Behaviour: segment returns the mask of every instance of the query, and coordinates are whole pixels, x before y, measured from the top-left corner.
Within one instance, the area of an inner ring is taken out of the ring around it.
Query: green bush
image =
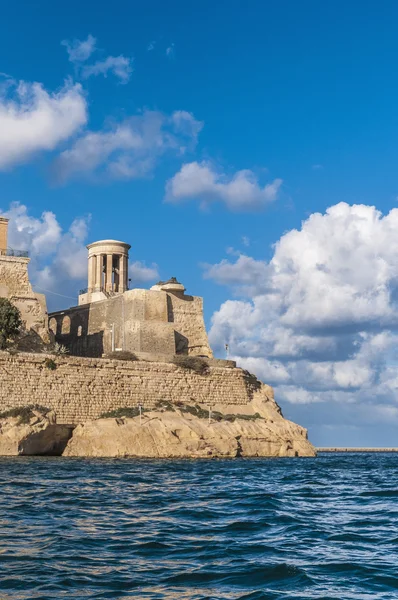
[[[99,418],[134,418],[139,416],[140,412],[138,407],[126,407],[122,408],[116,409],[112,411],[102,413]],[[141,410],[142,413],[146,412],[143,407]]]
[[[210,371],[209,366],[206,360],[202,358],[194,356],[175,356],[173,359],[173,363],[179,367],[186,369],[191,370],[201,375],[208,375]]]
[[[54,360],[49,358],[46,358],[44,362],[45,366],[50,370],[56,370],[57,366]]]
[[[9,409],[0,413],[0,419],[4,418],[15,417],[20,417],[19,423],[29,423],[30,419],[34,416],[34,411],[41,413],[42,415],[46,415],[50,410],[49,408],[36,404],[26,405],[27,406],[16,407]]]
[[[155,406],[155,409],[158,410],[168,411],[175,412],[175,407],[171,402],[166,400],[161,400],[163,401],[158,401]]]
[[[233,422],[237,419],[247,420],[254,420],[263,418],[258,412],[253,415],[237,414],[224,414],[218,411],[212,411],[211,409],[210,414],[211,420],[219,422],[224,421]],[[198,405],[193,406],[189,405],[184,405],[179,407],[182,413],[187,413],[201,419],[209,419],[209,410],[204,409]]]
[[[21,329],[22,323],[21,315],[19,309],[15,306],[6,298],[0,298],[0,349],[3,350],[7,348],[8,340],[17,336]]]

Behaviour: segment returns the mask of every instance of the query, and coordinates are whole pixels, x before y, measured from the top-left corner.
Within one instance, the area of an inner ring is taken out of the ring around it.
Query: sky
[[[0,31],[0,214],[10,217],[10,246],[30,250],[30,276],[36,291],[46,293],[49,311],[73,305],[87,278],[87,243],[108,237],[129,242],[131,287],[149,287],[158,280],[176,276],[190,294],[204,296],[205,318],[215,356],[225,359],[227,343],[230,357],[272,386],[285,416],[308,428],[311,441],[318,446],[397,446],[398,416],[398,168],[398,37],[396,33],[398,6],[395,2],[344,2],[243,0],[189,2],[177,0],[55,2],[49,0],[17,1],[3,4]]]

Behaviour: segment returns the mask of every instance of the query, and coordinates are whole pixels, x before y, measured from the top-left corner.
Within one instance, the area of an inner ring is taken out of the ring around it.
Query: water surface
[[[343,453],[307,459],[167,460],[128,460],[37,458],[0,458],[0,600],[118,598],[272,600],[276,599],[375,600],[398,599],[398,454],[347,454]]]

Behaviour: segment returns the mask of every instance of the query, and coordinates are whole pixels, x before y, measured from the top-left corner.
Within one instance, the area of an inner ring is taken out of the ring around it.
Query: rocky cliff
[[[283,418],[280,408],[275,401],[270,386],[263,385],[253,395],[253,401],[243,405],[238,404],[214,406],[211,411],[197,404],[159,402],[155,409],[146,409],[140,416],[137,408],[118,409],[115,417],[112,413],[105,417],[82,422],[75,427],[72,434],[71,428],[54,424],[54,413],[42,414],[36,410],[26,418],[8,416],[0,420],[0,454],[61,454],[65,456],[96,457],[206,458],[217,457],[273,457],[316,456],[315,450],[307,438],[307,430]]]

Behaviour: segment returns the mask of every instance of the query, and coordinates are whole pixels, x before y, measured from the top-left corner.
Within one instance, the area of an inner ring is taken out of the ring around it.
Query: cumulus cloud
[[[226,301],[213,316],[210,337],[212,344],[222,354],[225,342],[241,366],[253,371],[277,389],[278,398],[287,405],[300,404],[354,403],[369,406],[379,415],[378,406],[389,407],[395,415],[397,404],[398,379],[395,372],[398,316],[397,293],[398,272],[396,231],[398,224],[398,209],[393,209],[385,216],[374,207],[341,203],[329,208],[325,214],[314,213],[302,224],[301,229],[289,231],[275,243],[273,257],[269,262],[241,255],[234,261],[224,260],[215,265],[205,267],[205,275],[220,284],[230,286],[240,299]],[[296,408],[292,415],[299,420],[300,414]]]
[[[72,177],[95,174],[118,179],[130,179],[148,176],[152,171],[156,164],[157,159],[164,153],[169,152],[179,155],[185,152],[187,148],[192,148],[196,145],[197,136],[202,124],[194,118],[192,114],[184,111],[178,111],[169,116],[156,111],[146,111],[141,115],[133,116],[118,123],[114,123],[100,131],[88,131],[81,136],[70,149],[63,151],[54,165],[57,176],[61,181]]]
[[[158,280],[159,278],[158,266],[154,263],[150,266],[146,266],[144,262],[136,261],[129,265],[129,275],[131,279],[131,287],[137,287],[137,284]]]
[[[109,56],[105,59],[97,62],[91,65],[86,65],[82,68],[81,73],[83,78],[87,78],[91,76],[95,76],[102,75],[106,78],[110,72],[121,81],[120,82],[124,84],[128,82],[133,71],[132,64],[133,60],[122,55],[116,57],[112,56]]]
[[[53,93],[46,91],[40,83],[30,83],[21,81],[17,85],[9,86],[0,90],[0,171],[31,159],[37,152],[54,150],[60,143],[68,139],[87,123],[87,106],[81,85],[68,82],[58,91]]]
[[[176,203],[194,199],[198,199],[203,207],[213,202],[222,202],[232,211],[256,210],[261,209],[276,199],[282,183],[282,179],[276,179],[264,186],[260,186],[254,173],[249,170],[241,170],[229,177],[225,173],[217,171],[211,164],[205,161],[199,163],[195,161],[183,165],[178,173],[166,183],[166,201]]]
[[[257,294],[261,290],[265,291],[268,284],[269,267],[265,262],[256,260],[252,257],[240,254],[234,264],[224,258],[220,263],[213,265],[203,265],[205,270],[204,275],[205,278],[214,280],[217,284],[225,285],[236,286],[238,293],[248,295]]]
[[[69,59],[72,63],[78,63],[85,62],[93,53],[96,49],[96,39],[90,33],[86,40],[81,40],[75,39],[71,41],[67,40],[63,40],[61,44],[66,47]]]

